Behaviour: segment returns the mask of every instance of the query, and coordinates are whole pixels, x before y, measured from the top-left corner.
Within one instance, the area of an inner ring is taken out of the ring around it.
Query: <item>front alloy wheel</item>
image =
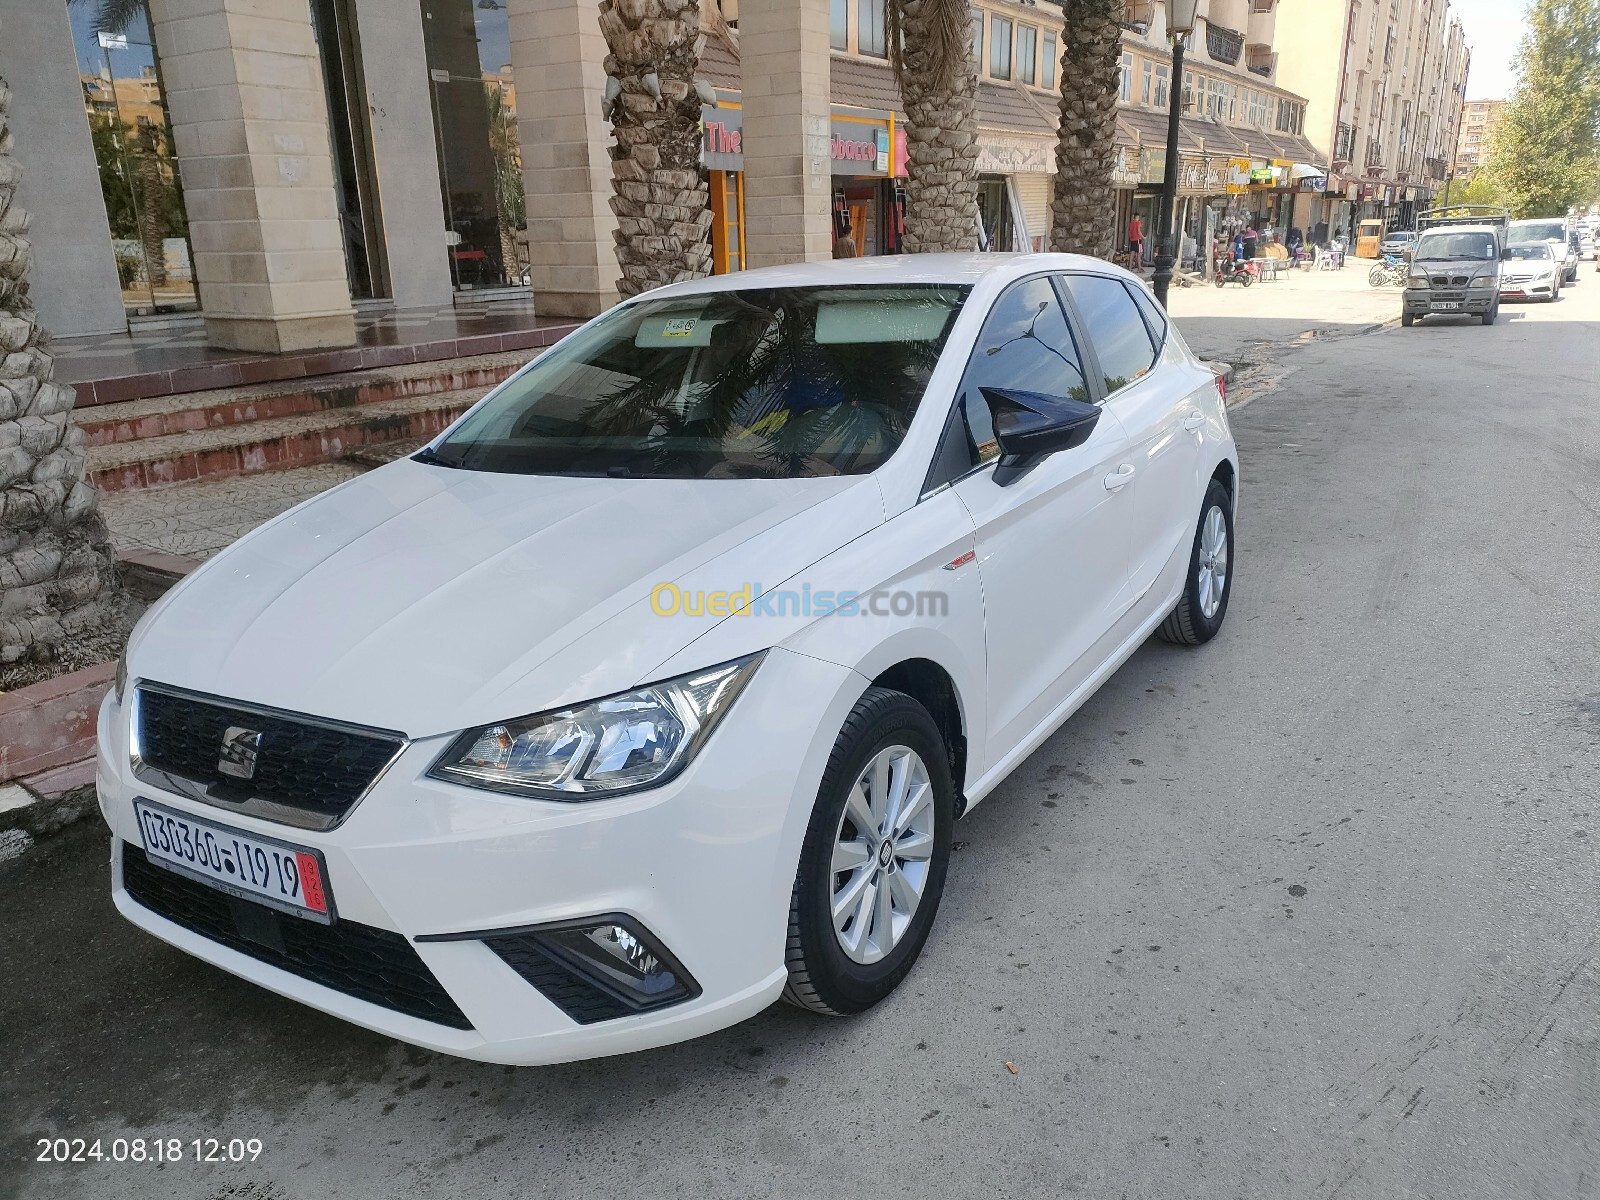
[[[947,872],[954,819],[954,789],[942,736],[928,711],[910,695],[872,686],[857,703],[835,742],[806,834],[791,901],[787,959],[790,977],[783,998],[800,1006],[835,1016],[862,1011],[888,996],[910,970],[931,930]]]

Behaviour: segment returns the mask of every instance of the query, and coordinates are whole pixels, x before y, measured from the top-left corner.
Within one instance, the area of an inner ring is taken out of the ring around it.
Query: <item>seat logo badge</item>
[[[226,730],[223,737],[217,767],[219,774],[242,780],[250,780],[254,777],[262,736],[260,731],[230,725]]]

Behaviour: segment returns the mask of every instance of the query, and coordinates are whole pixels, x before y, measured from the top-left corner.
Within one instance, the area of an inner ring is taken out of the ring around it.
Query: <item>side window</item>
[[[1091,399],[1076,347],[1060,303],[1048,278],[1037,278],[1014,285],[1000,297],[989,314],[962,381],[940,453],[929,482],[933,487],[999,455],[991,412],[979,388],[998,387],[1087,400]]]
[[[1109,395],[1142,377],[1154,364],[1155,352],[1149,331],[1135,301],[1119,280],[1098,275],[1067,275],[1066,282],[1083,318],[1085,335],[1093,347],[1104,375],[1106,391]]]
[[[1149,290],[1141,286],[1123,284],[1133,296],[1146,321],[1147,326],[1157,348],[1157,356],[1165,345],[1167,338],[1167,318]]]

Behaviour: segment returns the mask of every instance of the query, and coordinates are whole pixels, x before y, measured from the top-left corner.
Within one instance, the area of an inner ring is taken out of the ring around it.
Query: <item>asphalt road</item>
[[[1151,643],[957,830],[961,845],[929,951],[894,1001],[858,1019],[832,1022],[778,1006],[739,1028],[666,1050],[546,1070],[479,1066],[409,1049],[298,1007],[182,956],[120,922],[105,896],[104,831],[87,823],[0,870],[0,1196],[282,1200],[532,1196],[952,1196],[1483,1198],[1600,1196],[1600,815],[1600,389],[1596,388],[1600,279],[1588,273],[1558,306],[1506,308],[1500,323],[1381,330],[1252,319],[1253,362],[1235,422],[1245,464],[1237,584],[1225,632],[1198,652]],[[36,1137],[260,1137],[265,1149],[253,1165],[35,1165]],[[1184,320],[1197,344],[1238,340],[1225,315]]]

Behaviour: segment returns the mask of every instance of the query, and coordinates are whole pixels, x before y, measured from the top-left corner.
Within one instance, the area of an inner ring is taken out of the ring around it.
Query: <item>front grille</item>
[[[308,717],[272,713],[220,699],[203,698],[143,683],[138,688],[139,752],[142,765],[200,786],[208,797],[239,804],[253,798],[311,814],[310,827],[325,828],[338,823],[404,745],[403,735],[381,731],[368,731]],[[224,735],[233,726],[261,734],[251,777],[245,781],[223,774],[219,768]]]
[[[1469,276],[1431,276],[1431,284],[1435,287],[1445,287],[1449,286],[1464,287],[1469,283]]]
[[[467,1031],[474,1028],[403,935],[341,919],[331,925],[322,925],[243,900],[152,864],[139,846],[123,843],[123,882],[130,896],[143,907],[210,940],[295,975],[356,998],[419,1019]]]

